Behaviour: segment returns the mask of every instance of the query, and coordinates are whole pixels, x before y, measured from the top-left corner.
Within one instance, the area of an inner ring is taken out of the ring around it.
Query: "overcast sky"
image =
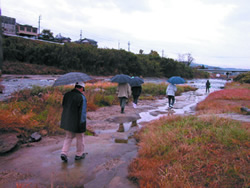
[[[49,29],[53,32],[54,36],[60,33],[62,36],[69,37],[74,41],[80,39],[80,31],[82,31],[82,38],[88,38],[96,40],[100,48],[128,49],[130,42],[130,51],[137,54],[141,48],[146,55],[152,50],[156,51],[162,56],[172,58],[178,60],[180,54],[190,53],[196,63],[227,68],[245,68],[250,69],[250,0],[44,0],[40,1],[32,0],[0,0],[2,15],[16,18],[16,22],[22,24],[26,24],[38,27],[39,14],[41,17],[40,27],[42,32],[43,29]]]

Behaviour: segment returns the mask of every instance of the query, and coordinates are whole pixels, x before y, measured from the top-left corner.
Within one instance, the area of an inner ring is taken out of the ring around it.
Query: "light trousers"
[[[81,156],[84,152],[85,144],[84,133],[75,133],[68,131],[66,131],[66,135],[63,146],[61,153],[61,154],[65,154],[67,157],[73,138],[77,137],[76,138],[76,154],[77,156]]]

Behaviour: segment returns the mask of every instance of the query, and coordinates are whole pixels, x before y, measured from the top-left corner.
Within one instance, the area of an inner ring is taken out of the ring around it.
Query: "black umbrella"
[[[110,79],[112,81],[110,82],[123,83],[130,83],[131,77],[127,75],[123,74],[118,74],[120,75],[116,75]]]
[[[92,78],[86,74],[85,73],[77,72],[72,72],[65,74],[61,76],[57,79],[53,85],[54,86],[66,85],[73,84],[77,82],[85,82],[89,80],[92,80]]]
[[[166,81],[173,84],[182,84],[186,82],[184,79],[178,76],[174,76],[170,78]]]
[[[132,77],[132,79],[130,81],[130,86],[132,87],[137,86],[141,86],[142,83],[143,85],[144,81],[142,78],[138,77]]]

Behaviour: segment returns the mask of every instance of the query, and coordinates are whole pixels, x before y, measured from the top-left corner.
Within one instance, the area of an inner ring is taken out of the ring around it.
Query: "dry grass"
[[[194,116],[186,117],[173,117],[169,118],[165,117],[151,123],[139,133],[139,150],[138,157],[129,165],[129,178],[138,183],[139,187],[147,188],[162,187],[248,187],[250,182],[249,177],[249,131],[245,129],[237,122],[219,118],[212,117],[204,119],[200,119]]]
[[[229,84],[225,87],[230,88],[211,93],[206,99],[198,104],[196,110],[200,113],[242,113],[240,109],[241,107],[245,107],[250,108],[250,93],[249,84],[237,85],[239,84],[234,83],[233,84]]]
[[[72,89],[72,86],[50,87],[45,87],[45,88],[36,86],[31,89],[27,89],[14,93],[11,100],[7,102],[0,102],[0,130],[3,131],[19,131],[17,132],[29,131],[31,132],[46,129],[49,134],[57,134],[62,132],[60,128],[59,129],[59,124],[61,117],[62,108],[61,104],[64,94]],[[87,111],[94,111],[98,108],[105,106],[110,106],[119,103],[118,98],[116,92],[117,84],[109,82],[99,82],[95,83],[86,83]],[[155,85],[150,84],[150,89],[145,89],[148,96],[152,94],[149,92],[154,92],[158,87],[158,91],[165,90],[161,85],[153,84]]]

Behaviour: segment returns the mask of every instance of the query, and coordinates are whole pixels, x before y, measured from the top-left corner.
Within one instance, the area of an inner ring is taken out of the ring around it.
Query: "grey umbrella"
[[[85,73],[77,72],[72,72],[65,74],[61,76],[57,79],[53,85],[54,86],[66,85],[73,84],[77,82],[85,82],[89,80],[92,80],[92,78],[86,74]]]
[[[127,75],[123,74],[118,74],[120,75],[115,75],[115,76],[111,78],[111,82],[122,83],[130,83],[131,79],[131,77]]]
[[[166,81],[173,84],[182,84],[186,82],[184,79],[178,76],[173,76]]]
[[[137,86],[141,86],[142,83],[143,85],[144,81],[142,78],[138,77],[132,77],[132,79],[130,81],[130,86],[133,87]]]

